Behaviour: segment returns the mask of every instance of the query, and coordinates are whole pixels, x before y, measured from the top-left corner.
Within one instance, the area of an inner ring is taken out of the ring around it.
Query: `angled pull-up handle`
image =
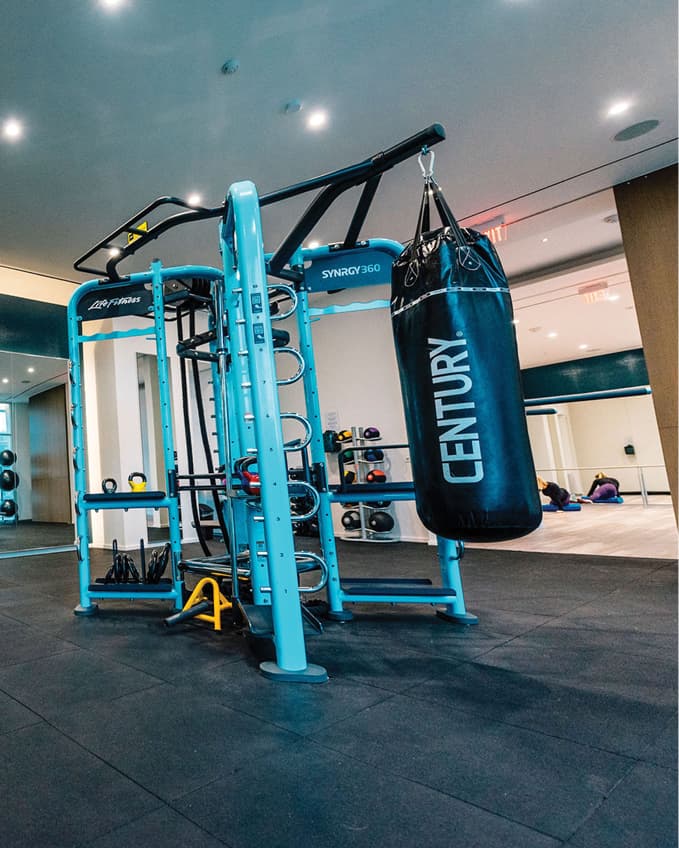
[[[434,124],[405,140],[358,163],[260,196],[260,206],[266,206],[319,188],[334,189],[327,194],[321,191],[318,204],[314,201],[271,259],[272,273],[280,273],[294,252],[339,194],[352,187],[371,180],[413,155],[445,139],[445,131],[441,124]],[[120,262],[171,228],[190,222],[221,217],[225,214],[225,204],[212,208],[195,208],[177,197],[162,197],[155,200],[91,248],[73,264],[78,271],[106,277],[110,281],[120,281],[117,268]],[[186,210],[170,216],[146,230],[139,227],[144,217],[162,205],[176,205]],[[121,253],[109,257],[104,270],[86,266],[86,262],[98,251],[109,251],[115,246]],[[138,236],[133,242],[125,246],[115,245],[115,239],[123,233]],[[365,220],[370,203],[363,204],[364,197],[372,200],[367,189],[358,205]],[[359,223],[359,209],[357,209],[349,232]],[[305,231],[299,239],[294,235]]]

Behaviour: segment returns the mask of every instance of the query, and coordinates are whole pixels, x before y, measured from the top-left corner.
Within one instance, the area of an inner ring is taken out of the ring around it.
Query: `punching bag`
[[[415,237],[393,264],[391,314],[406,420],[418,515],[427,529],[442,537],[464,541],[489,542],[517,538],[534,530],[541,523],[542,513],[525,416],[512,309],[507,280],[494,247],[486,236],[459,227],[437,184],[427,176]],[[444,226],[430,232],[430,195]]]

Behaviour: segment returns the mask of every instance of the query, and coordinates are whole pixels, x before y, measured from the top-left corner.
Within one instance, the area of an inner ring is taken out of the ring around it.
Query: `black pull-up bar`
[[[280,273],[292,255],[337,197],[347,189],[369,182],[371,187],[363,192],[343,245],[348,246],[355,242],[377,188],[380,175],[411,156],[445,139],[445,131],[441,124],[434,124],[405,140],[358,163],[260,196],[260,206],[270,205],[316,189],[323,189],[314,200],[271,258],[268,271],[275,275]],[[114,282],[121,279],[116,269],[120,262],[171,228],[187,223],[224,216],[225,204],[212,208],[200,207],[194,208],[177,197],[162,197],[155,200],[91,248],[73,263],[75,270],[104,277]],[[147,214],[164,205],[178,206],[185,210],[166,218],[146,231],[139,226]],[[120,252],[108,259],[105,270],[89,267],[84,264],[97,252],[115,248]],[[114,244],[115,239],[123,234],[136,236],[135,240],[123,247]]]

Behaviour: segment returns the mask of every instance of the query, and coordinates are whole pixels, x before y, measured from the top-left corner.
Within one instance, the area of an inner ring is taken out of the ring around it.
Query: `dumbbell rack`
[[[394,528],[388,531],[375,531],[370,528],[368,522],[370,515],[376,511],[386,512],[395,519],[393,512],[393,504],[386,508],[379,507],[367,502],[358,502],[358,511],[360,518],[360,526],[353,531],[349,530],[344,533],[341,538],[345,541],[357,542],[392,543],[400,541],[398,537],[391,534]],[[370,461],[362,458],[362,452],[358,451],[354,453],[353,460],[356,476],[356,483],[361,484],[367,483],[366,475],[371,468],[380,468],[386,463],[386,457],[380,460]],[[363,436],[363,428],[357,427],[351,427],[352,441],[342,443],[342,450],[353,446],[361,448],[378,444],[381,439],[374,439],[366,440]],[[349,504],[343,504],[347,511],[357,509]]]

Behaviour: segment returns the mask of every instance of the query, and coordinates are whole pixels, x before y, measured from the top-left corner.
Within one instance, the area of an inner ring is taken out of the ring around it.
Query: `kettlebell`
[[[249,466],[256,464],[256,457],[246,457],[236,461],[234,465],[234,474],[239,479],[246,494],[258,496],[261,492],[261,486],[260,477],[257,472],[251,472],[247,470]]]
[[[143,472],[132,472],[128,477],[128,482],[133,493],[138,493],[146,491],[147,479]]]
[[[103,493],[108,494],[114,494],[117,490],[117,481],[113,478],[105,478],[102,482],[102,489]]]

